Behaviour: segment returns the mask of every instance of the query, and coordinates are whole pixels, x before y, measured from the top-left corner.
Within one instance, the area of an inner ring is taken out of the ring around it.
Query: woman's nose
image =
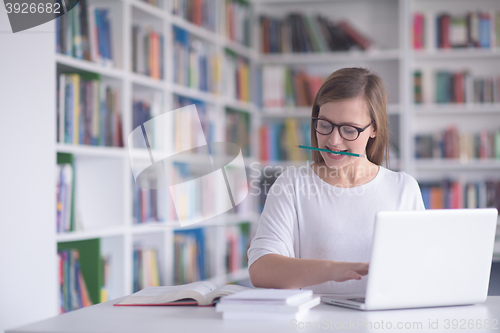
[[[329,137],[327,141],[331,143],[331,145],[336,145],[342,143],[343,139],[340,135],[339,130],[339,129],[336,125]]]

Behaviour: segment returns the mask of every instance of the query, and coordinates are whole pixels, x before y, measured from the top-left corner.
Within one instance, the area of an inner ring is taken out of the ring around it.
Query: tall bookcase
[[[249,118],[248,143],[251,153],[245,156],[245,164],[253,170],[246,173],[251,179],[255,172],[267,167],[281,169],[304,162],[258,160],[262,146],[259,141],[258,129],[263,125],[292,119],[308,121],[311,107],[262,107],[261,101],[265,84],[264,68],[276,66],[303,70],[312,75],[327,76],[336,69],[352,66],[368,67],[381,75],[388,89],[390,125],[393,133],[389,168],[407,172],[421,181],[436,180],[451,176],[478,179],[497,177],[500,166],[499,160],[473,161],[467,163],[445,160],[422,161],[415,158],[415,135],[423,131],[442,130],[452,117],[467,129],[477,130],[486,124],[492,128],[497,128],[500,112],[499,104],[438,105],[432,102],[415,106],[413,76],[415,68],[430,71],[440,68],[459,70],[465,65],[479,74],[493,73],[499,75],[494,65],[500,56],[498,46],[487,50],[412,50],[413,14],[418,11],[433,13],[449,11],[458,15],[470,10],[500,11],[499,3],[493,0],[465,1],[438,0],[365,0],[343,1],[270,0],[234,1],[249,7],[251,38],[241,32],[242,28],[227,29],[239,21],[227,18],[226,2],[215,0],[215,29],[201,27],[171,12],[181,1],[158,0],[159,7],[137,0],[111,0],[88,3],[110,9],[113,50],[115,57],[114,67],[110,67],[60,54],[56,55],[57,73],[83,72],[99,74],[102,81],[118,89],[124,143],[133,128],[133,101],[137,98],[159,105],[162,111],[173,110],[177,96],[203,102],[207,107],[209,117],[214,125],[212,136],[214,141],[238,141],[238,138],[229,138],[227,129],[235,112]],[[133,188],[129,157],[126,148],[73,145],[58,143],[56,151],[73,154],[79,203],[84,231],[57,234],[58,243],[100,238],[101,254],[111,256],[112,286],[109,297],[114,298],[133,292],[133,250],[136,245],[157,248],[162,284],[168,285],[174,283],[174,232],[182,228],[169,218],[164,222],[133,223]],[[316,53],[265,54],[260,51],[260,15],[282,18],[293,11],[308,15],[320,14],[332,20],[346,19],[373,42],[370,50],[343,51]],[[179,38],[173,28],[182,30],[216,55],[218,61],[214,69],[220,76],[211,92],[180,84],[174,74],[179,69],[175,63],[175,43]],[[249,278],[246,268],[227,274],[224,267],[227,253],[225,246],[226,227],[248,221],[253,225],[259,220],[258,197],[249,195],[246,205],[252,207],[244,213],[229,212],[192,227],[214,227],[214,249],[212,253],[214,265],[212,280],[219,284]],[[133,55],[132,29],[134,25],[151,26],[163,35],[163,79],[155,79],[132,71]],[[236,99],[234,71],[241,62],[246,63],[251,90]],[[246,43],[232,41],[225,33],[238,30],[232,37]],[[172,200],[168,199],[166,216],[171,217]],[[433,36],[432,27],[426,35]]]
[[[162,285],[174,285],[174,245],[175,235],[179,230],[199,228],[210,229],[211,244],[215,244],[208,255],[212,266],[210,280],[220,284],[248,279],[248,271],[244,268],[228,270],[227,263],[235,247],[227,246],[228,237],[234,236],[235,226],[250,222],[250,227],[258,221],[256,210],[256,198],[249,194],[243,203],[245,210],[235,209],[205,221],[182,228],[176,220],[172,199],[168,197],[165,204],[165,218],[161,221],[148,220],[144,223],[134,223],[133,207],[134,187],[127,144],[128,135],[138,124],[133,124],[134,102],[140,100],[155,105],[157,113],[151,116],[174,110],[179,97],[198,102],[205,106],[211,123],[211,141],[227,141],[227,113],[242,114],[248,121],[247,153],[244,157],[246,168],[255,160],[256,137],[251,134],[257,125],[257,109],[250,96],[256,89],[249,84],[255,80],[250,76],[256,61],[256,53],[249,45],[249,36],[245,36],[243,27],[237,27],[238,34],[228,34],[225,22],[235,27],[239,21],[229,17],[231,11],[238,11],[227,6],[245,6],[248,17],[252,16],[250,3],[239,1],[203,1],[208,5],[205,10],[210,11],[208,27],[193,22],[205,15],[198,10],[195,19],[185,14],[186,7],[177,5],[188,2],[159,0],[156,6],[137,0],[89,1],[87,5],[108,10],[113,58],[113,66],[81,59],[56,52],[57,77],[64,73],[90,73],[99,75],[101,83],[109,85],[118,91],[118,100],[114,101],[121,115],[123,139],[125,147],[110,147],[57,143],[56,152],[73,154],[76,191],[76,198],[82,230],[56,234],[56,240],[61,246],[73,242],[100,239],[100,255],[110,257],[110,286],[107,299],[113,299],[133,292],[134,248],[155,248]],[[212,89],[202,89],[173,76],[176,71],[185,70],[175,60],[176,31],[182,31],[184,38],[188,36],[207,49],[211,50],[215,63],[208,64],[214,73]],[[164,37],[158,45],[162,48],[163,62],[159,67],[162,71],[158,78],[143,74],[133,64],[137,56],[133,47],[133,34],[135,25],[149,32],[148,27]],[[196,158],[180,161],[191,165],[196,164]],[[239,72],[243,61],[246,66],[244,76]],[[240,259],[235,263],[246,267],[245,260]],[[230,89],[237,83],[241,90]]]

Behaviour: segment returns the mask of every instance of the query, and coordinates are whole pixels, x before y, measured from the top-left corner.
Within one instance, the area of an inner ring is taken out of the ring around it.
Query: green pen
[[[340,152],[330,151],[332,150],[318,148],[305,146],[301,145],[296,145],[296,147],[301,148],[303,148],[313,150],[328,152],[336,154],[347,155],[349,156],[362,157],[366,158],[366,155],[359,154],[346,152],[338,151]]]

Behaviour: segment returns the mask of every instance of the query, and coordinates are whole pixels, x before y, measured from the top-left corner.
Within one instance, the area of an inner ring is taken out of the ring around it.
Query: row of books
[[[214,48],[207,45],[207,43],[191,35],[188,31],[174,26],[173,30],[174,36],[174,81],[178,84],[203,91],[214,93],[219,91],[220,80],[219,69],[220,71],[219,59]]]
[[[206,262],[210,257],[206,255],[206,251],[209,248],[205,246],[205,234],[207,230],[200,228],[194,228],[196,229],[178,230],[174,231],[174,285],[189,283],[203,280],[209,277],[209,269],[205,267]]]
[[[133,291],[135,292],[149,286],[160,286],[162,281],[159,266],[160,268],[158,256],[157,249],[153,248],[135,248],[133,251]]]
[[[474,181],[453,180],[447,179],[439,182],[421,182],[420,185],[422,196],[426,209],[463,208],[482,208],[491,207],[500,208],[500,181],[496,180]]]
[[[247,157],[251,156],[251,131],[250,133],[251,119],[249,113],[232,109],[226,108],[226,141],[229,142],[236,143],[241,149],[243,156]]]
[[[216,0],[172,0],[171,5],[172,10],[172,14],[180,17],[192,23],[209,30],[214,31],[216,30]]]
[[[230,50],[226,50],[224,58],[225,63],[224,68],[226,69],[225,88],[224,90],[227,97],[232,100],[237,100],[246,102],[250,102],[251,87],[250,82],[250,65],[248,59],[238,55]]]
[[[446,131],[429,134],[419,134],[415,136],[415,158],[444,158],[468,160],[477,159],[500,159],[500,130],[494,131],[483,130],[478,133],[463,132],[459,132],[455,126],[450,126]]]
[[[427,47],[433,47],[441,49],[458,48],[492,48],[500,46],[500,11],[496,12],[486,12],[470,11],[463,15],[451,15],[448,13],[438,13],[440,14],[416,12],[413,16],[413,43],[414,49],[423,49]],[[425,40],[431,36],[429,33],[433,33],[435,37],[435,45],[430,45],[431,41]],[[426,32],[427,28],[431,31]]]
[[[311,129],[311,125],[309,121],[300,122],[294,118],[288,118],[283,122],[278,122],[266,124],[259,129],[260,141],[260,159],[264,161],[277,161],[284,160],[301,161],[310,160],[312,157],[309,150],[300,149],[295,146],[300,144],[310,146]]]
[[[353,25],[345,20],[334,22],[323,16],[317,15],[313,17],[297,13],[290,13],[284,18],[276,18],[265,16],[260,16],[261,52],[266,53],[316,52],[345,51],[354,48],[358,48],[363,50],[367,49],[372,45],[370,39],[353,27]]]
[[[239,43],[249,47],[251,44],[251,17],[252,13],[248,2],[244,0],[229,0],[225,2],[226,27],[226,36],[231,40]]]
[[[87,0],[81,0],[74,8],[67,13],[56,18],[56,52],[77,58],[100,63],[105,66],[113,66],[114,61],[110,14],[109,8],[100,8],[94,5],[87,5]]]
[[[285,66],[280,66],[274,65],[272,66],[263,66],[262,71],[262,95],[264,107],[281,107],[288,106],[292,107],[297,106],[311,106],[316,95],[325,79],[324,77],[316,75],[312,75],[300,69],[295,69]]]
[[[133,72],[149,76],[153,78],[160,79],[164,79],[164,37],[162,33],[156,31],[150,27],[142,27],[138,25],[134,25],[132,28],[132,70]]]
[[[93,305],[80,266],[80,255],[78,250],[64,250],[58,251],[59,283],[60,314]]]
[[[142,188],[137,186],[134,181],[133,186],[133,223],[137,224],[141,223],[156,222],[164,222],[167,218],[167,197],[169,194],[166,188],[157,189],[156,186],[151,185],[151,188]],[[154,183],[154,180],[150,181]]]
[[[59,76],[58,95],[57,130],[57,141],[61,143],[94,145],[103,146],[112,146],[123,147],[123,140],[119,93],[118,89],[101,81],[99,74],[68,73],[64,73]]]
[[[500,103],[500,76],[480,77],[474,76],[468,71],[450,72],[452,71],[436,71],[433,73],[424,73],[420,70],[414,71],[414,101],[418,104],[427,102],[444,103]]]
[[[231,273],[236,272],[241,269],[247,267],[248,263],[247,251],[250,245],[251,224],[248,222],[235,225],[228,225],[225,229],[226,249],[225,253],[226,253],[225,261],[226,273]]]

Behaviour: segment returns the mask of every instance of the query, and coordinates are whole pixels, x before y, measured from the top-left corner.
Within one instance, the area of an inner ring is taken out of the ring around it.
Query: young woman
[[[297,288],[312,289],[314,293],[363,293],[366,288],[366,278],[371,251],[373,230],[376,213],[380,211],[397,210],[425,210],[418,184],[414,178],[403,172],[394,172],[381,166],[384,155],[388,154],[389,135],[386,112],[387,96],[384,85],[380,77],[363,68],[345,68],[332,73],[321,87],[315,98],[312,109],[311,143],[313,147],[366,155],[366,158],[312,151],[313,162],[310,166],[290,167],[284,171],[269,190],[264,208],[253,240],[248,251],[250,279],[254,287],[275,288]]]

